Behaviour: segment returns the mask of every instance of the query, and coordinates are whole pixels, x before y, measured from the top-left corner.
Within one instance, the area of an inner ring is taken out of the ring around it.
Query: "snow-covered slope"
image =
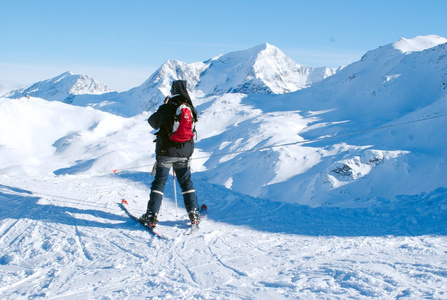
[[[37,97],[49,100],[61,101],[67,103],[72,103],[74,99],[77,95],[98,95],[112,92],[114,91],[92,78],[86,75],[78,75],[71,72],[65,72],[65,73],[50,79],[38,82],[26,88],[12,91],[3,96],[5,97],[16,98],[27,96]]]
[[[209,205],[208,217],[200,226],[200,230],[193,236],[186,235],[186,214],[181,204],[176,212],[171,179],[166,189],[158,231],[169,240],[156,239],[127,216],[118,206],[121,199],[126,198],[135,214],[142,214],[146,207],[150,177],[149,172],[130,170],[113,175],[76,175],[48,178],[0,177],[0,294],[3,299],[207,299],[399,299],[445,299],[447,282],[446,189],[441,190],[418,197],[399,197],[390,202],[375,202],[365,208],[310,207],[251,198],[201,180],[195,174],[197,194]]]
[[[63,174],[73,174],[88,170],[102,172],[125,165],[132,161],[134,163],[146,155],[140,151],[141,148],[150,150],[152,144],[149,140],[147,124],[142,115],[138,118],[128,119],[90,108],[78,107],[58,102],[49,102],[42,99],[32,97],[29,99],[25,98],[15,99],[0,98],[0,129],[2,133],[0,137],[0,175],[41,177]],[[127,137],[139,135],[133,142]]]

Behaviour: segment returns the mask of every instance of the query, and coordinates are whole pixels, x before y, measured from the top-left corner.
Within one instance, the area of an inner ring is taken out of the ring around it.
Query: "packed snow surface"
[[[32,179],[2,177],[0,186],[1,220],[0,294],[3,299],[198,299],[235,299],[350,298],[363,299],[374,298],[445,299],[447,266],[446,213],[445,189],[420,197],[405,197],[366,208],[344,209],[333,207],[312,208],[298,205],[276,203],[241,195],[219,186],[208,184],[197,179],[197,192],[209,208],[208,217],[201,225],[200,231],[192,236],[186,235],[186,213],[181,209],[176,213],[172,189],[167,193],[162,210],[158,232],[170,238],[166,241],[155,238],[142,227],[126,216],[117,204],[125,197],[137,215],[144,211],[148,194],[150,175],[145,172],[127,172],[119,175],[85,176],[79,175]]]
[[[142,85],[126,93],[78,94],[70,101],[37,97],[0,98],[0,299],[408,299],[447,299],[447,184],[446,169],[447,71],[445,39],[433,35],[401,40],[368,52],[363,58],[310,87],[286,94],[252,93],[235,88],[229,93],[206,93],[196,90],[209,71],[232,58],[255,54],[251,66],[258,66],[260,56],[270,62],[282,54],[268,44],[189,65],[170,60]],[[147,122],[148,115],[162,103],[168,80],[183,78],[193,83],[193,100],[199,114],[196,150],[192,158],[193,179],[200,203],[206,203],[209,211],[198,232],[188,236],[187,217],[178,185],[176,199],[171,176],[167,184],[158,230],[167,240],[158,239],[126,215],[118,204],[125,198],[137,217],[145,211],[152,179],[150,174],[154,161],[154,135]],[[273,71],[265,64],[255,74],[267,84]],[[228,90],[216,81],[213,90]],[[54,83],[39,91],[44,92],[59,84]],[[147,94],[157,98],[145,103]],[[142,100],[148,111],[141,113]]]

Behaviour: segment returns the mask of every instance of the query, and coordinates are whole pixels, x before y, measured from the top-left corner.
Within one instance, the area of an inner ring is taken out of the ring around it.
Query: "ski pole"
[[[175,182],[175,172],[173,168],[173,178],[174,190],[175,206],[175,216],[178,217],[177,201],[176,183]]]

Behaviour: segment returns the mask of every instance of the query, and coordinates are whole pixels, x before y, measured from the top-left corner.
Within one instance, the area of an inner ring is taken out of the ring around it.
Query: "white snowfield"
[[[131,207],[140,214],[144,211],[147,199],[150,177],[146,171],[117,175],[89,176],[80,175],[33,179],[1,178],[0,197],[2,204],[0,211],[2,218],[1,222],[0,293],[3,299],[265,299],[377,298],[445,299],[446,273],[445,198],[438,193],[421,198],[404,198],[382,205],[353,209],[322,207],[315,209],[305,206],[270,202],[233,193],[225,188],[196,181],[201,201],[206,201],[209,208],[208,218],[202,223],[200,231],[192,236],[186,235],[186,214],[180,209],[176,218],[171,187],[164,202],[158,231],[171,239],[163,240],[155,238],[123,213],[118,204],[122,198],[128,199]],[[444,201],[444,210],[440,211],[436,203]]]
[[[69,105],[65,99],[43,99],[35,97],[0,98],[0,299],[447,299],[447,138],[447,60],[447,40],[436,35],[401,40],[368,52],[363,58],[310,87],[285,94],[243,93],[239,90],[220,94],[214,92],[231,88],[207,80],[211,95],[199,90],[201,78],[194,72],[207,69],[211,75],[221,64],[245,60],[241,56],[257,51],[279,57],[289,65],[293,63],[269,45],[217,57],[208,62],[187,65],[171,60],[158,74],[156,87],[163,94],[169,79],[195,79],[194,102],[198,111],[196,151],[192,157],[193,179],[200,202],[208,205],[208,215],[194,235],[187,235],[187,216],[180,196],[176,209],[172,176],[167,183],[158,232],[168,240],[158,239],[126,215],[118,205],[125,198],[137,216],[145,211],[152,180],[150,173],[154,162],[154,135],[146,121],[151,111],[134,114],[145,95],[156,95],[149,82],[124,94],[113,93],[80,95]],[[266,69],[276,57],[251,62],[263,67],[261,74],[266,87],[277,71]],[[146,102],[146,107],[158,107],[163,97]],[[109,104],[116,109],[122,107],[125,113],[111,114]],[[135,102],[121,100],[136,94]],[[225,65],[227,72],[238,67]],[[288,80],[275,86],[285,86],[292,81]],[[176,72],[167,70],[171,64]]]

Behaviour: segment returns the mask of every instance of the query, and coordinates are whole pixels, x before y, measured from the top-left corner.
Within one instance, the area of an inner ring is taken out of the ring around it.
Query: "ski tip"
[[[128,203],[126,199],[122,199],[121,202],[123,204],[129,205],[128,204]]]
[[[202,210],[207,209],[207,206],[204,204],[202,204],[201,208]]]

